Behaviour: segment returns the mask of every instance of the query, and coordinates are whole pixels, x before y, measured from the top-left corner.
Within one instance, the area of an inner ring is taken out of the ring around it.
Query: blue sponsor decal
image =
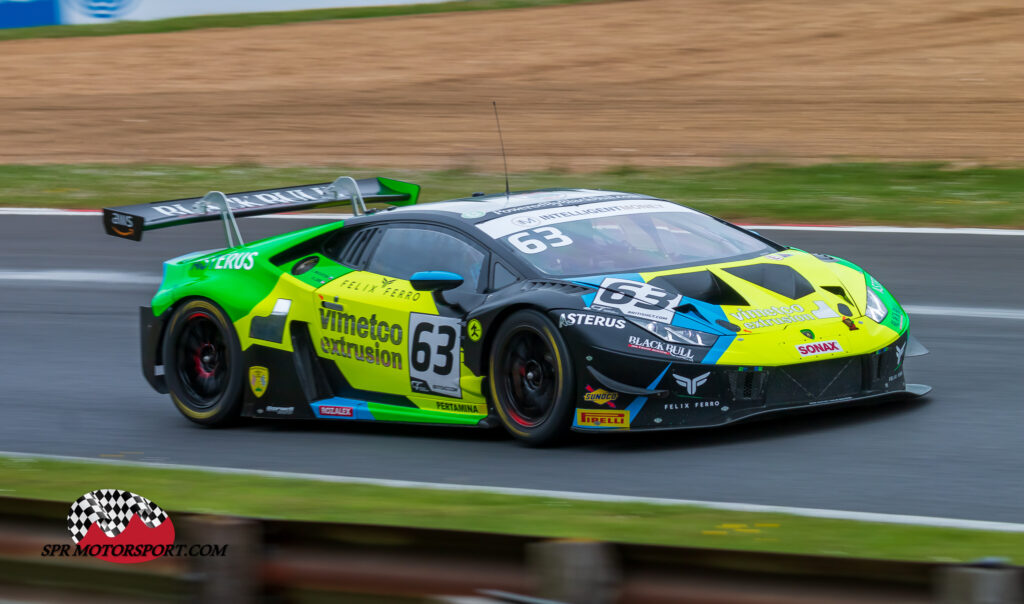
[[[722,335],[732,335],[733,333],[715,322],[719,320],[727,320],[722,307],[684,296],[677,307],[691,305],[700,316],[690,313],[677,312],[672,322],[673,325],[681,327],[700,330]]]
[[[642,396],[637,398],[628,405],[627,410],[630,414],[630,422],[634,421],[637,415],[648,401],[648,397]],[[672,365],[668,364],[665,368],[646,389],[651,390],[656,389],[658,385],[664,377]]]
[[[17,28],[54,25],[60,24],[60,14],[58,0],[0,0],[0,28]]]
[[[725,313],[719,306],[677,294],[680,300],[672,306],[676,308],[691,306],[695,312],[671,312],[666,306],[663,317],[654,320],[670,323],[675,326],[707,332],[721,336],[732,336],[733,332],[723,327],[718,321],[728,321]],[[575,284],[599,288],[606,279],[621,279],[642,284],[646,283],[637,272],[578,278],[574,280]],[[641,307],[650,307],[672,291],[654,287],[655,292],[666,292],[652,298],[641,298]],[[651,320],[628,307],[638,305],[632,303],[623,305],[622,314],[628,317],[637,317],[643,320]],[[589,308],[593,307],[599,292],[592,292],[582,296],[583,303]]]
[[[724,353],[735,340],[735,336],[720,336],[704,358],[702,362],[704,364],[717,364],[718,361]]]

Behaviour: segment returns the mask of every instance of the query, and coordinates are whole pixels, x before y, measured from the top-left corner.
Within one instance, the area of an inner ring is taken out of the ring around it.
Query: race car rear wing
[[[356,180],[343,175],[333,182],[228,194],[212,191],[201,198],[190,198],[115,207],[103,209],[103,222],[106,234],[139,242],[144,231],[223,218],[229,248],[244,244],[234,218],[310,209],[351,203],[355,216],[366,215],[366,203],[387,203],[393,205],[413,205],[418,200],[420,185],[380,177]]]

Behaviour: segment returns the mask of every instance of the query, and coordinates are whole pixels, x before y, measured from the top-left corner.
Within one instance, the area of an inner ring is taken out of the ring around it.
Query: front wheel
[[[239,340],[232,324],[226,315],[218,306],[207,300],[196,299],[188,302],[175,310],[168,323],[162,349],[166,379],[171,398],[180,412],[194,422],[208,426],[226,425],[237,418],[242,398],[243,370]]]
[[[503,424],[513,436],[532,446],[551,445],[566,436],[574,403],[574,376],[566,345],[554,325],[541,313],[531,310],[521,310],[510,315],[498,329],[491,348],[489,373],[492,399]]]

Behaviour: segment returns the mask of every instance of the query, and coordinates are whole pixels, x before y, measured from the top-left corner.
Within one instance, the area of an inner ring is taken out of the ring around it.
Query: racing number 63
[[[541,252],[551,247],[560,247],[570,245],[573,243],[572,239],[564,235],[559,229],[552,227],[541,227],[528,231],[523,231],[509,236],[508,241],[520,251],[526,254],[533,254]],[[535,238],[529,238],[532,234]],[[537,237],[543,238],[543,241]]]
[[[461,399],[460,372],[461,333],[459,319],[416,313],[411,313],[409,329],[411,334],[409,342],[409,372],[411,381],[426,386],[430,392]],[[423,392],[420,388],[413,387],[414,392]]]
[[[431,370],[430,363],[432,356],[438,356],[442,359],[440,364],[435,364],[432,369],[434,373],[441,375],[448,375],[454,367],[454,344],[457,340],[457,332],[455,328],[449,325],[437,325],[436,333],[445,338],[445,342],[437,347],[436,351],[432,350],[431,345],[422,337],[427,333],[433,333],[435,326],[424,322],[417,325],[413,333],[412,352],[411,356],[413,368],[419,372],[425,372]]]

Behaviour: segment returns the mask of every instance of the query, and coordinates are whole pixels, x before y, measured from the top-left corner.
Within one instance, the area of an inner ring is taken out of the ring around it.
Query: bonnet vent
[[[704,270],[693,272],[660,276],[648,281],[650,285],[669,291],[674,291],[687,297],[711,304],[721,305],[745,306],[749,304],[742,296],[726,283],[709,271]]]
[[[760,286],[782,296],[796,300],[814,292],[814,288],[809,281],[790,266],[778,264],[756,264],[729,268],[724,270],[735,276]]]

